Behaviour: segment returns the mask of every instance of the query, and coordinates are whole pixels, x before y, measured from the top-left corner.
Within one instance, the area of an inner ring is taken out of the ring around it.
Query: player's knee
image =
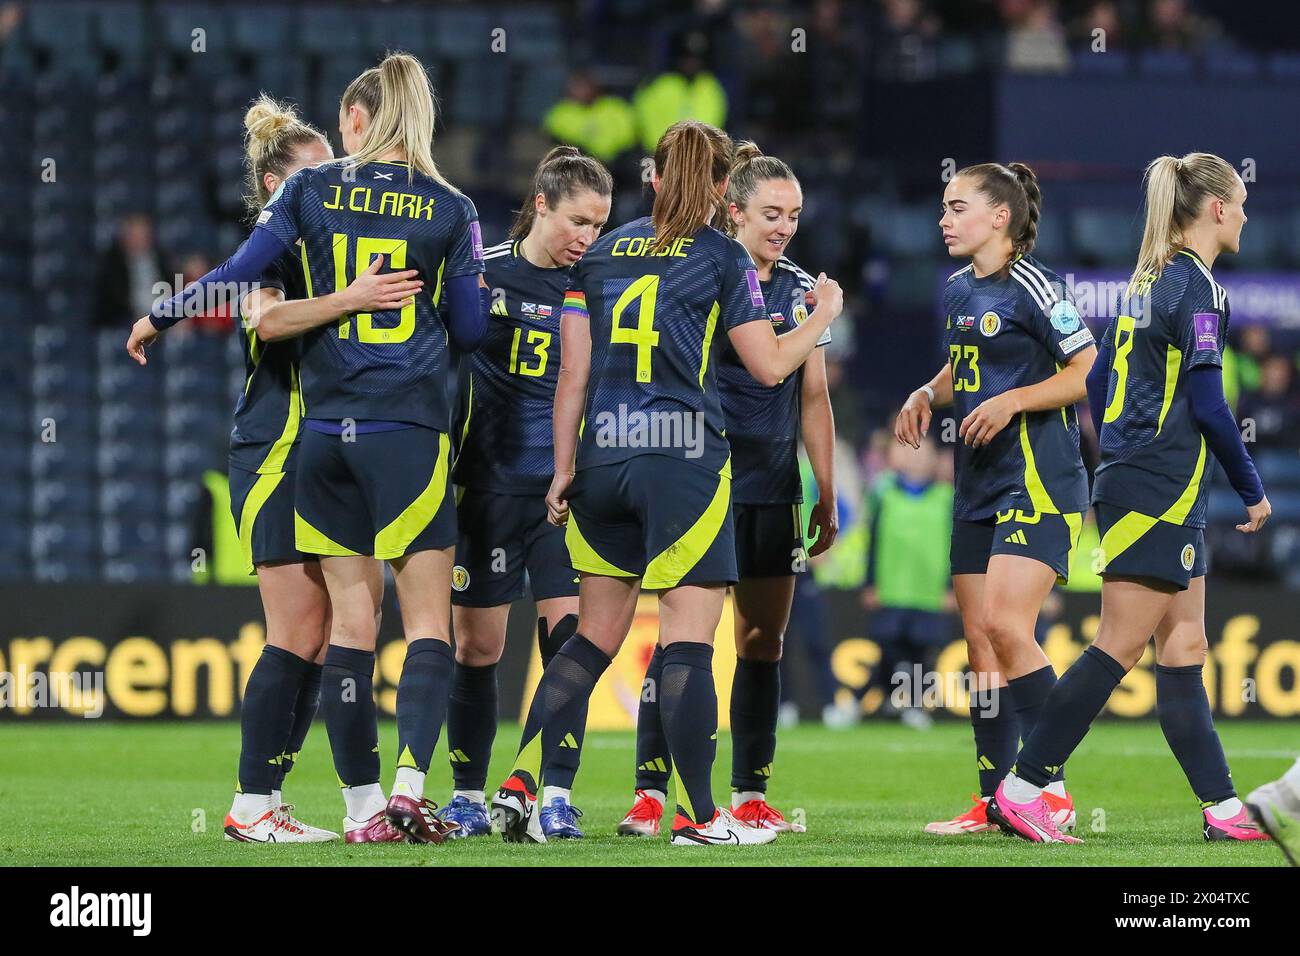
[[[737,654],[740,659],[768,662],[776,662],[781,659],[783,646],[783,632],[754,627],[744,634],[737,637]]]
[[[1203,666],[1208,658],[1208,640],[1202,628],[1189,628],[1181,633],[1176,631],[1157,648],[1157,662],[1163,666],[1172,667]]]
[[[967,644],[968,658],[971,669],[978,673],[991,673],[999,670],[998,658],[987,632],[979,627],[966,629],[965,636]]]
[[[505,634],[492,634],[487,628],[463,626],[456,632],[455,651],[455,660],[462,665],[473,667],[481,667],[496,663],[500,660],[504,650]]]
[[[992,652],[1001,658],[1014,649],[1022,641],[1026,638],[1022,628],[1002,616],[990,613],[984,618],[983,633]],[[1032,630],[1028,637],[1032,641]]]

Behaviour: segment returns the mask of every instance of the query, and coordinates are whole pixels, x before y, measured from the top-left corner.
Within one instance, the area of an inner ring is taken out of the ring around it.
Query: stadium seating
[[[152,214],[167,273],[191,250],[220,258],[238,243],[243,170],[241,117],[260,89],[296,103],[333,138],[338,100],[347,83],[386,49],[406,49],[422,57],[433,76],[443,111],[436,147],[440,165],[473,186],[487,237],[501,237],[521,179],[547,145],[536,127],[565,89],[571,24],[562,5],[369,4],[361,22],[350,5],[232,2],[147,3],[142,0],[73,0],[25,4],[21,26],[0,45],[0,166],[41,171],[53,160],[54,179],[0,176],[0,316],[19,317],[0,357],[0,377],[16,397],[16,414],[0,417],[0,436],[24,452],[0,457],[0,580],[187,579],[203,470],[224,467],[231,408],[244,378],[234,335],[170,334],[145,370],[128,361],[122,346],[132,315],[110,329],[95,331],[93,265],[127,212]],[[832,130],[827,140],[809,140],[795,163],[808,191],[809,227],[797,239],[810,264],[839,253],[851,228],[871,236],[870,258],[889,276],[889,303],[928,313],[946,260],[937,244],[937,196],[907,195],[885,158],[837,167],[821,144],[840,135]],[[1136,243],[1135,183],[1086,182],[1069,195],[1068,174],[1044,175],[1049,207],[1039,227],[1038,254],[1053,267],[1129,266]],[[1217,48],[1201,57],[1172,51],[1075,51],[1072,68],[1080,75],[1145,77],[1179,83],[1207,76],[1224,83],[1300,81],[1300,55]],[[1300,267],[1300,210],[1289,196],[1281,202],[1252,206],[1241,268]],[[602,26],[604,63],[594,64],[612,94],[628,96],[645,67],[663,68],[668,47],[661,32],[645,32],[639,24]],[[1279,518],[1300,523],[1300,455],[1259,457]],[[965,35],[942,35],[935,46],[939,74],[966,77],[988,70],[987,44]],[[1213,521],[1238,517],[1241,506],[1226,487],[1216,487],[1210,506]],[[618,5],[652,20],[659,4],[637,0]],[[738,114],[727,125],[744,136],[762,125]],[[742,77],[722,76],[736,106]],[[494,38],[505,42],[507,55],[493,51]],[[42,440],[47,421],[57,438]]]

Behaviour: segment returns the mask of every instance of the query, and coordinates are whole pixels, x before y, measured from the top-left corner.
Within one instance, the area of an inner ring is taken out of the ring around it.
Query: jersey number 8
[[[369,344],[397,344],[407,341],[414,331],[416,314],[414,299],[401,309],[398,325],[390,328],[378,328],[374,326],[372,313],[356,313],[357,341]],[[355,274],[365,273],[375,255],[388,255],[388,265],[395,270],[406,269],[407,241],[389,238],[356,237]],[[342,291],[350,282],[347,272],[349,236],[336,232],[333,237],[333,248],[335,271],[335,291]],[[338,332],[340,340],[352,337],[350,319],[346,316],[339,320]]]
[[[979,347],[974,345],[950,345],[950,357],[951,371],[954,391],[978,392],[980,387],[979,356]],[[963,357],[967,364],[967,370],[972,377],[967,378],[960,368]]]
[[[1133,348],[1136,320],[1133,316],[1122,315],[1117,318],[1115,336],[1115,350],[1113,362],[1113,369],[1116,374],[1116,382],[1113,395],[1104,412],[1103,423],[1114,421],[1121,415],[1126,397],[1126,386],[1128,374],[1128,358]]]

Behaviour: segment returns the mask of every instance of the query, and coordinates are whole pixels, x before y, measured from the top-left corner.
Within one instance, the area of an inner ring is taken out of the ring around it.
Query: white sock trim
[[[268,811],[276,808],[279,804],[273,801],[273,796],[265,794],[235,793],[229,815],[241,825],[248,825],[254,822]]]
[[[1212,805],[1206,809],[1210,816],[1218,820],[1227,820],[1240,813],[1243,808],[1242,802],[1236,797],[1231,797],[1216,804]]]
[[[757,791],[733,791],[731,795],[731,809],[734,810],[745,803],[754,800],[765,802],[765,794]]]
[[[418,800],[423,799],[425,778],[426,774],[411,767],[399,767],[396,771],[395,780],[392,792],[393,796],[407,796]]]
[[[1006,796],[1012,802],[1018,804],[1032,803],[1041,797],[1042,789],[1020,778],[1015,773],[1008,773],[1003,783]]]
[[[340,788],[345,803],[347,815],[355,821],[366,821],[385,808],[387,800],[380,784],[373,784]]]
[[[452,800],[458,797],[464,797],[472,803],[482,806],[486,805],[485,791],[481,790],[452,790]]]

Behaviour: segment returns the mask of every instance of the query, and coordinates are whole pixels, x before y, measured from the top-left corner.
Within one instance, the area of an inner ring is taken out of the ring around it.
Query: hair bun
[[[271,140],[281,131],[297,122],[297,115],[291,110],[263,93],[248,109],[245,114],[243,124],[249,138],[255,141],[264,142]]]

